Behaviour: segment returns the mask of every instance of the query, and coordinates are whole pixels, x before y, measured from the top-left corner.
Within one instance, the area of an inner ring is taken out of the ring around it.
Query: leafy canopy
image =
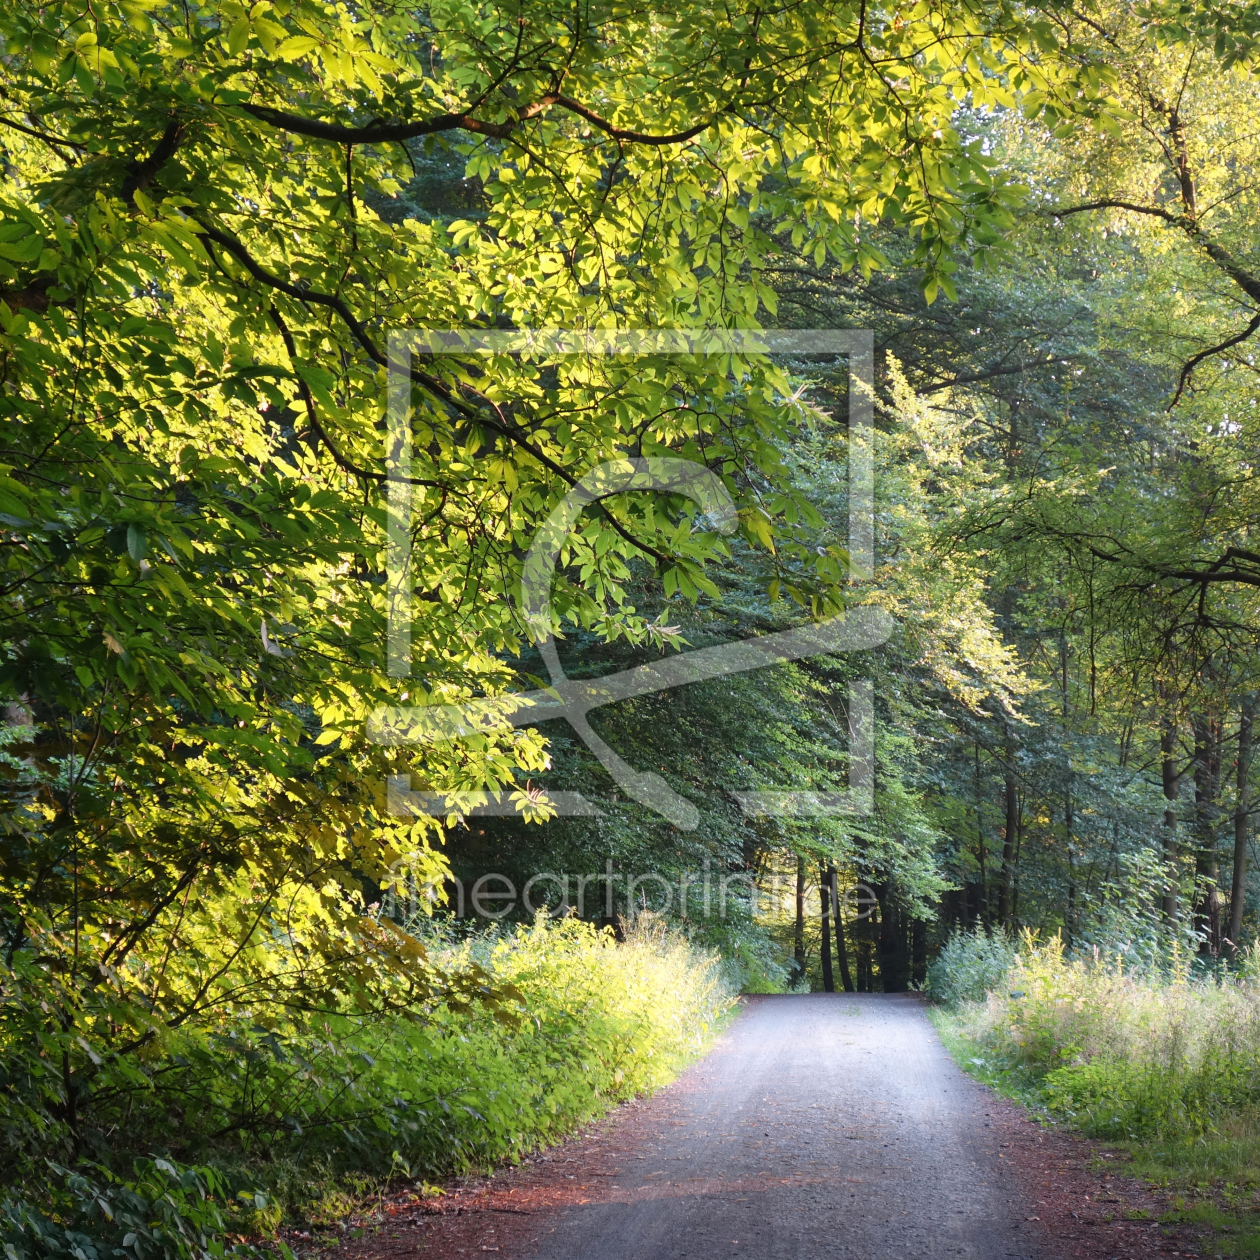
[[[413,369],[413,575],[420,595],[411,680],[389,680],[384,669],[383,375],[391,327],[741,326],[776,308],[763,264],[780,241],[866,272],[881,261],[864,225],[891,218],[912,234],[926,298],[953,291],[954,250],[995,244],[1020,193],[952,119],[962,100],[984,109],[1026,95],[1052,121],[1108,106],[1102,57],[1064,61],[1052,26],[1015,5],[964,0],[912,7],[680,3],[656,14],[624,3],[238,4],[18,3],[0,12],[0,417],[0,684],[9,703],[0,902],[6,975],[25,997],[5,1005],[0,1042],[38,1045],[57,1078],[28,1063],[58,1122],[74,1127],[79,1102],[118,1062],[155,1062],[172,1030],[222,1009],[308,1015],[481,994],[481,976],[441,977],[416,940],[361,911],[391,881],[440,879],[434,822],[391,819],[380,786],[388,774],[409,773],[436,790],[507,785],[547,764],[540,736],[508,730],[413,754],[366,743],[362,718],[380,702],[452,699],[499,689],[522,632],[516,606],[520,559],[539,522],[587,469],[609,458],[670,452],[706,463],[731,489],[747,539],[784,557],[790,593],[822,610],[841,602],[843,557],[793,550],[791,527],[812,513],[779,462],[801,414],[788,381],[766,361],[704,356],[653,363],[438,357]],[[661,637],[627,600],[631,560],[648,559],[684,594],[695,594],[723,543],[668,495],[599,504],[573,536],[553,608],[605,636]],[[472,209],[464,219],[392,212],[414,171],[450,153],[465,165]]]

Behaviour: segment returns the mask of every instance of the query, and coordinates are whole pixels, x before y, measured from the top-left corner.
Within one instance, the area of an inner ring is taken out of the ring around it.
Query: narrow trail
[[[755,998],[715,1050],[662,1096],[656,1120],[664,1135],[628,1152],[603,1201],[570,1207],[528,1253],[540,1260],[670,1260],[743,1254],[767,1260],[791,1257],[860,1257],[864,1260],[951,1257],[993,1260],[1040,1255],[989,1118],[993,1097],[958,1071],[936,1038],[919,1001],[902,995],[819,995]]]

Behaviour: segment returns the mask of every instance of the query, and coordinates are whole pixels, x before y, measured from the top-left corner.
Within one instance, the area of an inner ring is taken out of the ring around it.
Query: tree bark
[[[911,939],[912,979],[914,984],[920,988],[926,983],[927,961],[927,924],[923,919],[915,918],[911,924]]]
[[[1216,831],[1218,819],[1217,795],[1220,755],[1220,721],[1212,715],[1199,714],[1192,719],[1194,738],[1195,829],[1195,852],[1196,874],[1202,887],[1195,915],[1195,926],[1201,938],[1199,952],[1203,957],[1219,955],[1222,939],[1219,888],[1219,855]]]
[[[854,923],[854,930],[856,965],[856,983],[858,992],[869,992],[873,991],[872,958],[872,937],[870,919]]]
[[[1240,941],[1245,897],[1249,824],[1249,783],[1253,752],[1253,729],[1256,706],[1256,695],[1252,693],[1241,698],[1234,817],[1234,849],[1227,945],[1232,955],[1236,955]]]
[[[1161,773],[1163,794],[1167,803],[1164,816],[1163,851],[1168,880],[1161,904],[1162,918],[1167,925],[1174,925],[1179,916],[1177,886],[1178,878],[1179,845],[1177,811],[1181,777],[1177,767],[1177,733],[1175,721],[1166,717],[1162,723],[1160,737]]]
[[[1018,783],[1015,772],[1016,741],[1008,724],[1006,739],[1005,802],[1005,821],[1002,852],[1002,863],[998,913],[999,922],[1005,929],[1011,926],[1013,902],[1012,894],[1015,874],[1016,851],[1015,847],[1019,821]]]
[[[1068,901],[1065,927],[1067,940],[1070,946],[1075,933],[1077,918],[1077,891],[1073,849],[1074,818],[1072,790],[1072,768],[1068,735],[1068,725],[1070,709],[1069,670],[1069,654],[1066,634],[1061,631],[1059,640],[1062,716],[1062,727],[1064,734],[1065,764],[1064,812],[1065,852],[1068,871]]]
[[[905,929],[904,918],[895,896],[895,888],[890,880],[871,885],[877,896],[880,919],[878,941],[878,955],[883,992],[905,992],[909,985],[911,968],[908,935]]]
[[[1022,848],[1023,818],[1022,799],[1017,796],[1016,844],[1014,857],[1012,879],[1011,910],[1009,926],[1014,927],[1019,924],[1019,902],[1020,886],[1019,873]]]
[[[864,935],[856,943],[857,965],[857,986],[858,992],[873,992],[872,941]]]
[[[831,893],[824,868],[820,887],[821,909],[821,950],[822,972],[824,991],[830,993],[835,991],[832,966],[830,914]]]
[[[804,855],[797,854],[795,906],[794,961],[796,970],[795,980],[799,981],[806,971],[805,946],[805,880],[806,868]]]
[[[982,798],[979,753],[979,742],[974,741],[974,758],[975,819],[976,829],[980,895],[977,899],[976,914],[982,916],[987,931],[991,922],[988,879],[986,869],[986,850],[982,812]],[[964,927],[970,927],[970,916],[964,912]]]
[[[850,971],[844,921],[837,885],[837,875],[834,867],[828,867],[828,883],[830,891],[835,930],[838,960],[843,989],[847,994],[855,991]]]
[[[1066,920],[1066,935],[1070,946],[1075,934],[1077,919],[1077,898],[1076,875],[1072,848],[1074,824],[1073,802],[1070,787],[1065,793],[1065,803],[1064,816],[1066,840],[1066,858],[1069,872],[1068,905]]]

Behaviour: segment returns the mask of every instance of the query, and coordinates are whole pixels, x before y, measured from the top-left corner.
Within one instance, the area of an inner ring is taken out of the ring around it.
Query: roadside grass
[[[627,924],[623,942],[579,919],[546,920],[450,942],[431,934],[430,955],[439,966],[454,972],[475,961],[516,995],[516,1017],[478,1006],[432,1011],[423,1019],[345,1025],[336,1039],[338,1061],[361,1061],[353,1096],[320,1098],[328,1123],[311,1141],[271,1151],[257,1171],[288,1220],[326,1226],[370,1212],[399,1180],[431,1183],[462,1173],[484,1174],[556,1142],[626,1099],[653,1093],[704,1052],[738,1010],[737,992],[719,955],[697,947],[663,921],[646,914]]]
[[[240,1256],[284,1225],[295,1240],[341,1228],[346,1218],[369,1216],[399,1180],[415,1184],[420,1193],[441,1193],[431,1184],[458,1173],[487,1171],[561,1139],[624,1100],[654,1092],[707,1049],[738,1007],[737,987],[721,958],[646,914],[628,926],[624,941],[577,919],[548,921],[461,938],[431,928],[425,941],[434,964],[453,973],[476,961],[511,1000],[495,1006],[477,1002],[435,1006],[407,1017],[367,1018],[346,1011],[305,1027],[283,1022],[189,1029],[130,1094],[90,1114],[103,1137],[89,1158],[71,1163],[52,1148],[31,1150],[0,1179],[0,1255],[13,1260],[86,1260],[135,1252],[152,1260],[207,1260],[236,1254],[231,1238],[241,1239]],[[0,1129],[12,1097],[0,1095]]]
[[[1101,1141],[1125,1156],[1125,1172],[1153,1184],[1166,1194],[1169,1206],[1160,1223],[1196,1226],[1205,1256],[1260,1256],[1260,986],[1249,980],[1194,979],[1188,974],[1130,974],[1116,960],[1065,958],[1061,943],[1026,940],[1019,956],[983,1000],[963,1000],[930,1013],[944,1045],[961,1068],[978,1081],[1022,1105],[1037,1121],[1060,1123]]]
[[[1107,1145],[1124,1156],[1124,1173],[1151,1183],[1169,1196],[1169,1210],[1158,1218],[1163,1225],[1193,1224],[1212,1231],[1205,1255],[1227,1257],[1260,1257],[1260,1113],[1260,1109],[1221,1122],[1219,1131],[1191,1137],[1168,1135],[1138,1139],[1107,1136]],[[964,1007],[955,1010],[933,1009],[929,1014],[945,1047],[962,1070],[1003,1097],[1013,1100],[1040,1123],[1064,1123],[1088,1136],[1101,1136],[1059,1114],[1034,1072],[1016,1065],[1006,1065],[992,1056],[992,1046],[974,1037],[969,1030],[975,1014]]]

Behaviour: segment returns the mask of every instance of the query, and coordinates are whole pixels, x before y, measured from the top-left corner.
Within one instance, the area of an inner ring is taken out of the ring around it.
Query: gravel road
[[[595,1201],[570,1205],[554,1218],[529,1253],[538,1260],[671,1260],[747,1255],[762,1260],[837,1258],[880,1260],[1040,1258],[1031,1210],[1019,1201],[1014,1172],[1000,1150],[993,1097],[958,1071],[936,1038],[919,1000],[906,995],[812,995],[755,997],[713,1051],[659,1097],[653,1133],[627,1148],[603,1179]]]

